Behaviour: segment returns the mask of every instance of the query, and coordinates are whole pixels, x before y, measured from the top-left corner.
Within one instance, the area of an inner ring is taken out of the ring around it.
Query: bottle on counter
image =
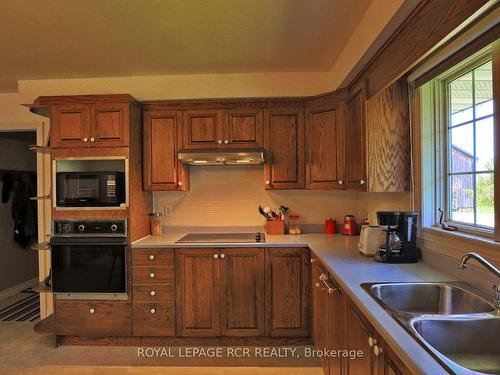
[[[290,214],[288,218],[288,233],[291,235],[300,235],[302,231],[301,232],[300,219],[300,215],[296,214]]]
[[[155,236],[159,236],[163,234],[162,225],[163,227],[162,218],[163,214],[159,212],[155,212],[150,214],[151,235]]]

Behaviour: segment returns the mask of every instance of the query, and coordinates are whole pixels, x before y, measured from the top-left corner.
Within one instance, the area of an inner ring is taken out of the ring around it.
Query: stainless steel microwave
[[[56,200],[57,206],[68,207],[106,207],[119,206],[125,203],[125,176],[124,172],[114,171],[101,171],[97,172],[60,172],[56,173]]]

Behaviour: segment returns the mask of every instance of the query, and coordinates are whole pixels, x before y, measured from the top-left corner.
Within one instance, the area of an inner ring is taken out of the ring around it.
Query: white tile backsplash
[[[370,211],[374,209],[409,209],[409,193],[377,193],[375,198],[371,193],[364,193],[345,191],[285,190],[277,191],[265,190],[264,183],[263,166],[222,166],[204,167],[191,167],[191,188],[189,192],[154,192],[154,210],[163,212],[165,206],[170,206],[173,210],[173,215],[164,219],[166,225],[181,226],[244,226],[261,225],[265,222],[258,212],[258,205],[277,207],[282,204],[288,206],[291,211],[301,215],[301,222],[305,224],[321,224],[326,219],[331,217],[340,222],[345,214],[354,214],[360,222],[365,211]]]

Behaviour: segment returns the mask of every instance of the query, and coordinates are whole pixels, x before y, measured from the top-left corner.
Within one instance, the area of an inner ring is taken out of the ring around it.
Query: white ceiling
[[[0,92],[17,92],[17,80],[25,79],[63,78],[205,73],[256,72],[328,71],[339,54],[372,0],[103,0],[0,0]]]

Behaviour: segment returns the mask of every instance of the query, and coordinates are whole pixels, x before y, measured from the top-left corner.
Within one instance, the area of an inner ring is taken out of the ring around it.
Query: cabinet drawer
[[[133,300],[136,301],[156,302],[159,301],[175,301],[174,284],[133,284]]]
[[[130,303],[122,301],[70,301],[58,300],[56,304],[55,314],[56,318],[56,335],[96,336],[129,336],[131,333],[131,307]]]
[[[173,283],[174,281],[174,267],[165,267],[145,266],[143,267],[132,267],[132,280],[133,284],[144,284]]]
[[[132,266],[165,266],[174,267],[174,251],[169,249],[132,249]]]
[[[166,336],[175,335],[175,307],[174,302],[154,303],[145,303],[133,302],[133,334],[136,336]]]

